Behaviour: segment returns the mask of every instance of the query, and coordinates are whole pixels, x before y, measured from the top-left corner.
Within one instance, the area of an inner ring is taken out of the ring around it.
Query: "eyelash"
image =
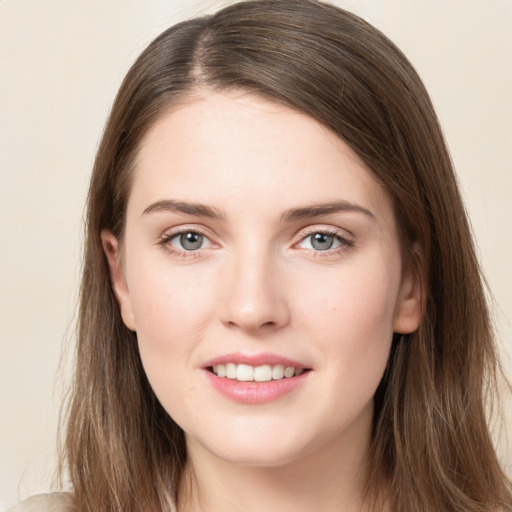
[[[299,234],[300,240],[294,244],[294,247],[302,243],[309,238],[318,234],[333,237],[339,244],[339,246],[333,249],[330,248],[324,251],[312,249],[303,249],[313,254],[314,257],[330,257],[338,255],[348,251],[355,246],[355,242],[350,238],[333,229],[319,228],[312,227],[303,231]]]
[[[195,227],[193,228],[188,228],[184,226],[163,235],[158,244],[166,249],[170,255],[177,256],[183,258],[192,258],[201,256],[201,249],[193,250],[187,250],[185,249],[181,250],[171,245],[172,240],[184,234],[196,234],[202,236],[212,244],[208,235],[201,230]]]
[[[332,237],[339,243],[339,246],[333,249],[330,248],[323,251],[312,249],[302,249],[318,257],[327,257],[340,254],[348,251],[355,246],[355,242],[346,236],[341,235],[339,231],[323,228],[313,228],[300,232],[298,242],[294,243],[292,247],[296,247],[310,237],[317,234]],[[173,231],[162,236],[158,243],[160,246],[165,247],[169,254],[183,258],[192,258],[201,256],[201,248],[194,250],[179,249],[171,245],[171,241],[184,234],[195,234],[204,237],[211,245],[215,245],[206,233],[197,228],[181,227]]]

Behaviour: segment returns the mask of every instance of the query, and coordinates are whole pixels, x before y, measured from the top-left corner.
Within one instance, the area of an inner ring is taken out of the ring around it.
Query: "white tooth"
[[[301,375],[304,371],[304,369],[299,368],[295,370],[295,374],[294,375],[296,376]]]
[[[220,364],[215,367],[214,368],[214,372],[220,377],[226,377],[226,367],[224,364]]]
[[[252,381],[254,378],[254,369],[252,366],[244,364],[240,364],[237,366],[236,379],[239,381]]]
[[[263,365],[254,368],[254,380],[260,382],[268,381],[272,380],[272,367],[269,365]]]
[[[236,365],[233,363],[228,363],[225,365],[226,373],[226,377],[230,379],[236,379],[237,377],[237,365]]]
[[[289,378],[294,376],[295,372],[295,368],[293,367],[286,367],[284,371],[284,377]]]
[[[283,365],[274,365],[272,369],[272,379],[276,380],[281,379],[284,377],[284,371],[285,369]]]
[[[217,366],[213,366],[212,368],[212,372],[216,375],[217,375]]]

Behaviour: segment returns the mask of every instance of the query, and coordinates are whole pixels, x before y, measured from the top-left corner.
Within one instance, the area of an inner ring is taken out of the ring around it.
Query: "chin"
[[[272,468],[284,466],[293,462],[301,457],[302,453],[295,451],[291,452],[282,450],[276,451],[271,448],[263,447],[259,446],[251,449],[247,447],[240,449],[227,450],[212,452],[212,454],[218,458],[223,460],[228,463],[241,466],[256,467],[262,467]]]
[[[227,463],[243,466],[262,467],[280,467],[300,460],[315,451],[315,446],[319,444],[317,439],[315,443],[307,436],[292,436],[289,428],[269,431],[266,429],[258,431],[251,429],[245,430],[245,435],[237,435],[233,432],[224,432],[219,436],[212,436],[206,439],[199,439],[191,440],[187,435],[187,445],[194,444],[189,448],[204,450],[214,457]],[[275,433],[281,431],[281,435]]]

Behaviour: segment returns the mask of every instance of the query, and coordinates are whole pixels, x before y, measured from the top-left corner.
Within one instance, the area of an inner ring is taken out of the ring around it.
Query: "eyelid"
[[[338,227],[322,225],[312,225],[302,229],[299,232],[296,236],[297,240],[293,243],[292,248],[295,249],[300,250],[317,258],[336,258],[349,251],[355,246],[355,238],[352,233]],[[300,247],[300,244],[304,243],[309,237],[317,233],[334,237],[338,241],[339,245],[335,247],[324,250],[320,250],[306,247]]]
[[[206,238],[212,243],[216,243],[211,238],[215,238],[215,234],[212,233],[211,230],[203,226],[195,224],[181,224],[166,229],[159,238],[158,243],[165,239],[168,240],[178,235],[185,233],[192,232],[200,234]]]
[[[301,249],[304,251],[323,256],[335,255],[348,250],[355,245],[355,237],[351,232],[345,229],[330,225],[320,224],[315,224],[302,228],[294,237],[292,248]],[[199,257],[206,251],[212,248],[217,248],[221,245],[215,241],[216,235],[212,234],[211,230],[202,225],[192,224],[185,224],[172,227],[165,230],[156,243],[163,247],[172,254],[182,257]],[[296,247],[302,242],[310,236],[318,233],[333,236],[340,242],[340,246],[325,251],[313,249]],[[194,250],[181,249],[169,243],[174,239],[182,234],[192,232],[202,235],[209,242],[208,246]]]
[[[214,237],[210,230],[196,224],[185,224],[166,229],[158,240],[157,245],[161,246],[171,254],[184,258],[196,257],[201,256],[204,251],[220,245],[213,240]],[[196,233],[207,239],[209,243],[208,247],[200,248],[196,250],[183,250],[171,244],[170,241],[185,233]]]
[[[350,231],[330,225],[314,224],[301,229],[296,236],[296,241],[294,244],[302,240],[308,236],[317,233],[321,233],[330,235],[338,237],[343,240],[348,242],[355,243],[355,237]]]

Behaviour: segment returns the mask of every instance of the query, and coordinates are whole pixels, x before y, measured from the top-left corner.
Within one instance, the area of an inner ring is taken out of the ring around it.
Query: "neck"
[[[236,464],[219,458],[193,440],[187,439],[188,460],[179,489],[179,512],[210,512],[220,510],[224,512],[274,510],[282,512],[322,511],[341,510],[345,512],[362,512],[367,510],[363,504],[368,468],[368,450],[370,435],[370,421],[367,429],[359,429],[335,439],[290,462],[275,466],[258,467]]]

